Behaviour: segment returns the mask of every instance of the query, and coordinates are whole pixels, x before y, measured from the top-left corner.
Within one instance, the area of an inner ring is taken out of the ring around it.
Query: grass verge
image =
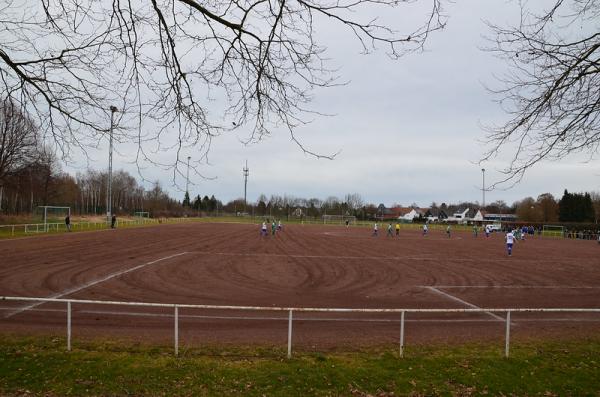
[[[500,349],[482,345],[442,346],[414,348],[402,359],[390,352],[375,348],[353,353],[300,353],[288,361],[282,351],[257,348],[217,348],[187,349],[182,357],[173,357],[169,348],[144,347],[125,348],[97,341],[85,342],[71,352],[66,352],[62,338],[7,336],[0,341],[0,395],[75,395],[79,396],[102,395],[179,395],[318,396],[465,395],[474,396],[485,395],[600,396],[600,339],[524,342],[514,345],[510,359],[502,358]]]

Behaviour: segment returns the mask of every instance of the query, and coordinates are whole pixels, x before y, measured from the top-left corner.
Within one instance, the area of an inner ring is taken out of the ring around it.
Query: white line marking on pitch
[[[450,288],[462,288],[466,289],[469,288],[484,289],[488,288],[505,289],[600,289],[600,286],[574,286],[552,285],[437,285],[434,287],[447,289]],[[426,288],[431,286],[420,286]]]
[[[459,298],[455,296],[451,295],[436,288],[431,286],[428,286],[424,288],[426,288],[433,292],[443,296],[447,298],[465,305],[468,307],[476,309],[481,309],[481,307],[475,305]],[[494,318],[500,321],[505,321],[505,319],[490,312],[485,312],[485,313]]]
[[[187,252],[183,252],[157,259],[131,268],[113,273],[99,279],[94,280],[79,286],[73,287],[46,297],[47,298],[60,298],[90,287],[114,278],[134,271],[144,267],[150,265],[182,255],[189,253]],[[37,302],[15,310],[5,315],[4,318],[8,318],[40,305],[45,302]]]
[[[363,260],[367,259],[382,260],[437,260],[438,258],[420,256],[406,257],[395,257],[373,256],[343,256],[321,255],[311,255],[289,254],[252,253],[237,253],[215,252],[193,251],[189,254],[204,254],[211,255],[234,256],[264,257],[282,257],[301,258],[324,259],[333,259],[356,260]]]
[[[441,235],[438,237],[409,237],[403,236],[391,239],[386,236],[384,238],[382,234],[382,238],[387,241],[400,240],[398,241],[415,240],[443,241],[456,240],[462,240],[463,238],[458,236],[458,237],[449,238],[447,237],[441,237]],[[343,233],[335,232],[322,232],[322,234],[329,236],[336,237],[340,237],[360,239],[369,239],[378,238],[380,237],[375,237],[370,234],[358,235],[348,235]]]
[[[281,254],[261,253],[243,253],[221,252],[199,251],[191,251],[188,253],[192,254],[213,255],[249,257],[281,257],[317,259],[330,259],[353,260],[385,260],[400,261],[404,260],[425,261],[441,261],[443,258],[424,255],[414,256],[346,256],[324,255]],[[529,262],[529,259],[505,258],[489,258],[485,259],[481,258],[456,258],[451,261],[458,262],[474,262],[478,263],[485,262],[491,263],[506,262]],[[564,261],[547,261],[545,263],[564,263]]]

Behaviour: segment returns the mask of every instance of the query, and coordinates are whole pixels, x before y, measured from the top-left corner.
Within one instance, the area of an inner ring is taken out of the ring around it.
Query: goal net
[[[564,228],[563,226],[553,225],[543,225],[542,234],[543,236],[548,237],[553,237],[560,238],[564,237]]]
[[[142,218],[150,218],[149,212],[139,211],[138,212],[134,212],[133,216],[135,217]]]
[[[356,220],[356,216],[336,215],[323,215],[322,217],[324,225],[325,224],[345,224],[347,220],[349,224],[355,224]]]

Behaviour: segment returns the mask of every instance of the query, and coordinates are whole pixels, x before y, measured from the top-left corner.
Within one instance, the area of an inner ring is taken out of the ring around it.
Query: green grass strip
[[[3,337],[0,346],[0,395],[65,395],[87,396],[102,395],[229,396],[233,395],[256,396],[337,396],[459,395],[478,396],[501,395],[536,396],[600,396],[600,340],[581,340],[522,342],[513,346],[510,359],[503,359],[500,348],[480,345],[413,347],[404,359],[389,351],[375,348],[358,352],[321,354],[301,352],[288,361],[283,351],[260,348],[219,348],[183,349],[181,357],[173,357],[171,349],[143,347],[124,348],[100,342],[82,342],[71,352],[65,352],[65,339],[34,337]]]

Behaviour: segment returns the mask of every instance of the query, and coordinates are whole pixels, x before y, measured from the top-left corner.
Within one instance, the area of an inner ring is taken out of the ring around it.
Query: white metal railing
[[[220,310],[257,311],[269,311],[288,312],[288,329],[287,352],[288,359],[292,354],[292,336],[293,312],[363,313],[400,313],[400,321],[399,356],[404,357],[404,349],[405,313],[506,313],[505,325],[505,357],[509,357],[510,339],[511,313],[521,313],[525,312],[542,313],[568,312],[573,313],[600,313],[600,308],[491,308],[433,309],[399,308],[392,309],[327,308],[291,307],[232,306],[228,305],[169,304],[163,303],[129,302],[50,298],[24,297],[0,296],[0,301],[42,302],[67,303],[67,349],[71,351],[71,326],[72,304],[90,304],[170,308],[174,309],[174,353],[178,356],[179,346],[179,308]],[[24,308],[18,308],[3,318],[7,318],[13,315],[30,309],[32,306]]]
[[[25,234],[34,234],[54,232],[67,231],[67,227],[65,223],[61,222],[55,222],[53,223],[16,224],[10,225],[0,225],[0,235],[2,232],[9,233],[13,236],[17,233],[22,232]],[[83,230],[105,228],[109,228],[110,222],[105,220],[103,221],[90,221],[70,222],[71,230]],[[140,225],[152,223],[158,223],[158,220],[150,218],[141,218],[139,219],[117,219],[116,226],[123,226]]]
[[[263,216],[257,216],[253,218],[245,217],[227,217],[206,217],[202,218],[194,217],[160,218],[117,219],[117,226],[169,223],[182,223],[200,221],[215,221],[232,218],[238,219],[242,223],[255,223],[264,218]],[[13,236],[21,231],[25,234],[34,234],[64,231],[68,230],[65,223],[57,222],[53,223],[43,223],[0,225],[0,236],[4,233]],[[568,232],[553,232],[545,231],[541,234],[529,235],[525,238],[547,238],[572,239],[600,241],[600,233]],[[105,228],[109,228],[110,222],[105,221],[93,222],[89,221],[71,222],[71,226],[72,230],[81,230]],[[308,219],[294,219],[289,221],[289,224],[298,224],[321,225],[339,226],[345,224],[342,222],[324,222],[323,220],[310,218]],[[404,223],[400,223],[401,230],[409,229],[414,230],[418,230],[422,229],[422,224]],[[351,226],[368,227],[373,227],[373,221],[362,221],[356,220],[349,225]],[[472,232],[472,226],[466,225],[453,225],[453,231]],[[433,223],[428,225],[430,230],[437,230],[444,231],[447,225]],[[386,222],[377,222],[385,225]]]

